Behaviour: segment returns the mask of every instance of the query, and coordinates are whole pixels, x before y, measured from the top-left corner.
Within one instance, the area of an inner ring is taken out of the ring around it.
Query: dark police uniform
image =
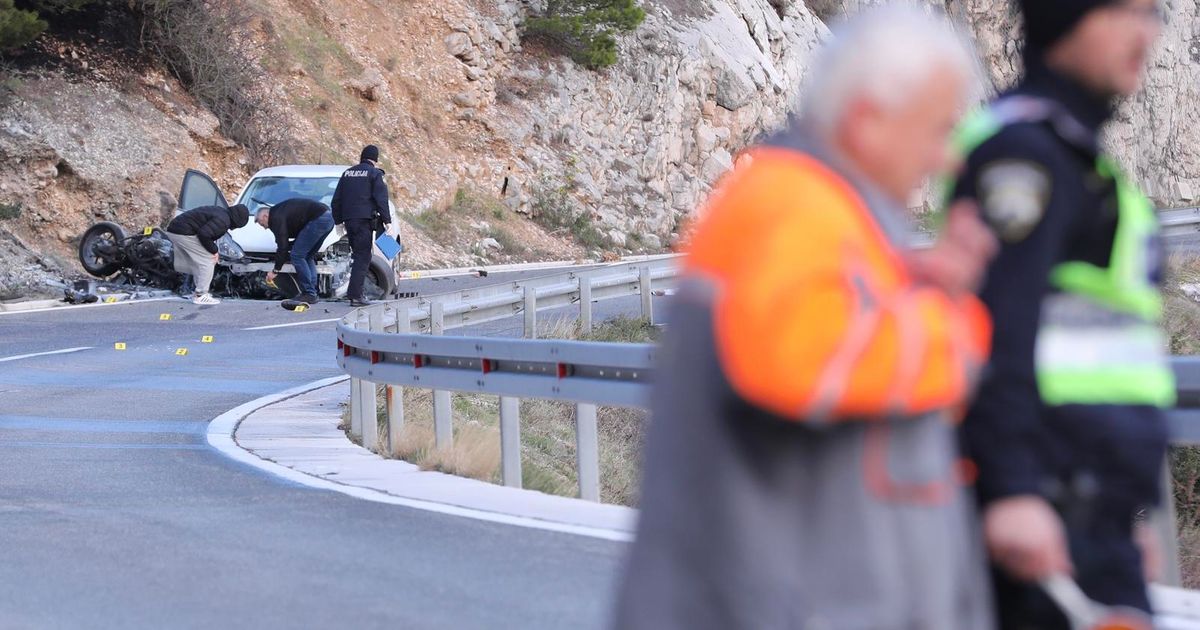
[[[344,172],[335,191],[331,204],[335,224],[344,224],[352,250],[352,265],[348,293],[349,299],[358,300],[363,299],[363,286],[372,256],[374,237],[377,223],[390,224],[392,220],[388,203],[388,189],[384,179],[385,172],[364,159],[360,164]]]
[[[1160,501],[1158,482],[1167,444],[1163,408],[1173,403],[1174,389],[1160,329],[1161,240],[1152,206],[1100,150],[1097,134],[1112,112],[1112,104],[1033,60],[1022,83],[966,126],[958,148],[969,155],[952,197],[975,199],[1002,244],[980,295],[994,315],[994,352],[979,393],[963,425],[966,452],[979,466],[979,500],[984,504],[1015,495],[1043,495],[1063,516],[1079,584],[1096,601],[1149,610],[1139,552],[1131,538],[1135,513]],[[1019,583],[996,570],[998,608],[1004,628],[1067,628],[1066,621],[1036,586]]]

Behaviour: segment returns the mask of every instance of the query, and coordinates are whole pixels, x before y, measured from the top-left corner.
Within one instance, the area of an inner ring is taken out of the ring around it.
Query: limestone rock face
[[[519,147],[517,167],[532,182],[551,180],[567,184],[596,220],[619,232],[669,235],[682,216],[694,211],[720,176],[732,166],[734,154],[764,134],[783,125],[796,102],[809,56],[828,32],[824,24],[799,0],[689,0],[685,3],[647,2],[648,18],[638,31],[622,40],[621,61],[603,73],[586,70],[563,58],[536,61],[504,50],[489,37],[468,53],[461,37],[447,48],[462,61],[484,57],[494,85],[503,86],[496,105],[480,113]],[[485,22],[477,28],[487,33],[491,23],[502,33],[523,20],[529,7],[514,0],[505,0],[498,11],[513,23]]]
[[[880,0],[689,0],[685,3],[660,0],[645,3],[649,16],[640,30],[622,40],[620,63],[605,72],[589,72],[562,58],[534,61],[496,45],[496,37],[456,37],[451,51],[466,65],[489,68],[482,81],[472,75],[475,86],[521,85],[520,92],[507,91],[479,113],[500,135],[518,141],[518,169],[531,181],[550,178],[571,184],[577,196],[602,223],[619,230],[668,235],[683,215],[694,211],[743,147],[781,127],[796,108],[811,55],[829,33],[827,25],[838,16],[878,4]],[[1166,3],[1167,23],[1144,90],[1121,106],[1109,131],[1109,149],[1162,208],[1187,204],[1200,193],[1200,12],[1196,0]],[[1012,84],[1020,72],[1019,15],[1012,0],[926,0],[930,6],[946,11],[969,31],[983,62],[987,96]],[[487,18],[465,30],[472,33],[509,32],[528,14],[528,1],[506,0],[500,3],[500,21]]]

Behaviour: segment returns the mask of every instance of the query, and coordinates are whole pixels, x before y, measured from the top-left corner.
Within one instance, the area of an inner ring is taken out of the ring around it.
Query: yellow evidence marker
[[[119,351],[123,351],[126,350],[126,343],[122,342],[116,342],[114,345],[114,349]]]
[[[109,296],[104,299],[105,304],[106,303],[115,303],[119,300],[117,296]]]
[[[201,340],[203,344],[204,343],[211,343],[215,340],[213,336],[203,336]]]
[[[303,312],[308,310],[308,305],[302,304],[297,306],[296,306],[293,312]]]
[[[148,236],[152,235],[153,231],[153,227],[145,227],[143,233],[143,235]]]
[[[185,356],[189,353],[187,348],[180,348],[176,350],[175,354],[178,356]]]
[[[171,314],[168,313],[164,313],[160,315],[160,321],[167,321],[171,319]]]

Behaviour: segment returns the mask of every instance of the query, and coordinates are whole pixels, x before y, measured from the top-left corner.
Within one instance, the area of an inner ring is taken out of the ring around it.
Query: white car
[[[352,166],[320,165],[295,165],[268,168],[258,171],[246,184],[234,203],[248,206],[252,220],[245,226],[231,231],[230,235],[245,254],[241,261],[225,264],[230,272],[228,293],[252,295],[257,292],[266,273],[272,270],[276,244],[273,234],[253,221],[254,213],[264,205],[273,205],[291,198],[306,198],[330,204],[341,174]],[[322,297],[344,297],[348,286],[352,251],[340,225],[329,235],[321,246],[317,257],[318,291]],[[230,205],[212,178],[200,171],[188,170],[184,177],[179,199],[180,212],[206,205]],[[392,264],[375,248],[364,289],[367,299],[378,299],[393,292],[396,285],[396,275]],[[276,283],[284,294],[297,293],[291,263],[285,265]],[[396,217],[396,210],[389,200],[392,216]]]

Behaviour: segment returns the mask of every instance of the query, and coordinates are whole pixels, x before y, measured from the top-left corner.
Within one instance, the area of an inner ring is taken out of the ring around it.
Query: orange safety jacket
[[[705,277],[716,289],[713,311],[715,341],[722,368],[734,390],[747,401],[784,418],[816,423],[918,416],[932,411],[955,409],[964,404],[989,348],[990,320],[983,306],[973,296],[955,297],[913,280],[899,247],[881,228],[879,213],[897,210],[872,206],[843,177],[807,153],[777,146],[752,150],[749,162],[729,175],[694,231],[685,268],[687,275]]]

